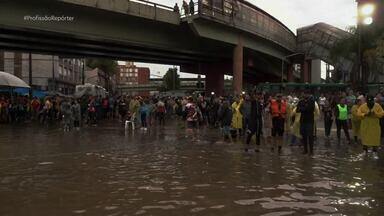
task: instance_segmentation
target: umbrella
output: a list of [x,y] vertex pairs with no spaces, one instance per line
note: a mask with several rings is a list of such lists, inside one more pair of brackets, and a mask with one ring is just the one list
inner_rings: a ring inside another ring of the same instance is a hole
[[31,87],[24,82],[24,81],[17,77],[11,74],[3,72],[0,71],[0,86],[13,87],[20,87],[25,88],[29,88]]

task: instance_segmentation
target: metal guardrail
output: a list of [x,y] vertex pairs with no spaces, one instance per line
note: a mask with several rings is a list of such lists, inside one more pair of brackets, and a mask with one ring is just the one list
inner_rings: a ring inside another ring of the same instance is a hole
[[188,16],[198,14],[201,16],[213,19],[235,27],[252,33],[273,41],[278,44],[294,52],[296,48],[296,35],[278,20],[261,9],[243,0],[198,0],[194,5],[194,13],[191,13],[185,9],[187,8],[181,7],[181,18]]
[[125,1],[132,2],[136,2],[141,3],[146,5],[150,5],[156,8],[160,8],[172,11],[174,10],[174,8],[161,4],[156,3],[145,0],[127,0]]
[[129,14],[146,18],[174,24],[179,24],[180,18],[178,14],[174,12],[174,8],[165,5],[145,0],[117,0],[113,1],[99,0],[57,0],[63,2],[85,6],[103,9],[115,12]]

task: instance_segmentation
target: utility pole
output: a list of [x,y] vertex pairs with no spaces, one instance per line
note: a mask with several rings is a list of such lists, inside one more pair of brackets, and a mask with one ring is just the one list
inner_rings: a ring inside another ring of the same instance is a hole
[[372,25],[375,13],[375,8],[378,6],[373,2],[364,1],[360,0],[356,0],[357,4],[357,12],[358,16],[357,23],[358,45],[358,74],[359,72],[358,79],[360,80],[360,84],[363,91],[365,90],[365,85],[367,81],[368,77],[367,77],[364,65],[364,60],[363,56],[364,50],[364,26]]
[[[361,88],[363,88],[364,84],[363,65],[362,50],[362,29],[361,31],[362,25],[361,27],[360,22],[357,27],[358,39],[358,69],[357,80],[359,80],[359,87]],[[360,89],[362,90],[364,89]]]

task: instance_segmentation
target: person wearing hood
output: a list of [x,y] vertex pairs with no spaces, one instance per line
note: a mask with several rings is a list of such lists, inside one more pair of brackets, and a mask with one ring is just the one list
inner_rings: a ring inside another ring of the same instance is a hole
[[71,109],[72,111],[74,123],[74,128],[75,126],[76,130],[79,130],[80,129],[81,115],[81,107],[78,101],[76,100],[75,99],[72,103]]
[[150,111],[149,106],[147,101],[143,101],[139,102],[141,103],[139,110],[140,118],[142,126],[141,129],[145,131],[147,131],[148,125],[147,127],[149,113]]
[[303,98],[298,104],[297,106],[297,110],[296,112],[300,113],[300,135],[301,133],[304,149],[303,154],[306,154],[313,155],[313,148],[315,129],[315,120],[316,118],[319,114],[319,108],[316,104],[314,97],[308,92],[307,92]]
[[235,101],[231,104],[233,116],[232,117],[232,127],[236,134],[236,135],[241,136],[243,133],[242,128],[243,130],[243,116],[241,112],[242,110],[241,108],[243,104],[243,99],[238,97],[236,97]]
[[262,95],[260,94],[254,93],[252,100],[250,100],[250,110],[248,122],[249,128],[248,126],[249,132],[247,136],[246,143],[247,147],[245,149],[246,153],[248,150],[249,146],[252,136],[255,135],[256,137],[256,143],[257,147],[255,151],[258,152],[259,150],[261,134],[263,125],[262,120],[263,108],[260,102],[261,100]]
[[371,148],[373,149],[373,155],[374,159],[378,159],[378,155],[377,150],[380,145],[381,141],[381,137],[380,118],[384,116],[384,112],[380,104],[376,103],[373,96],[367,96],[367,102],[360,106],[357,112],[357,115],[362,118],[360,128],[360,133],[364,151],[367,156],[368,152],[368,149]]
[[286,113],[287,111],[286,117],[285,130],[289,135],[291,132],[291,126],[293,122],[291,117],[293,114],[293,110],[296,106],[298,104],[294,104],[294,98],[292,96],[288,95],[286,99],[287,103],[287,108]]
[[229,101],[224,101],[218,112],[218,120],[220,121],[220,125],[222,129],[222,132],[224,140],[225,140],[229,139],[231,143],[232,142],[232,138],[230,132],[232,120],[232,110],[230,106]]
[[364,100],[364,96],[360,96],[355,100],[355,104],[352,106],[351,111],[352,116],[351,120],[352,126],[352,130],[354,138],[355,143],[357,143],[359,138],[360,138],[360,128],[361,120],[359,117],[357,112],[360,106],[363,104]]
[[64,99],[61,103],[60,108],[62,116],[62,120],[64,129],[64,133],[65,132],[71,131],[70,130],[72,123],[72,113],[71,106],[67,99]]
[[291,145],[296,145],[297,141],[298,140],[302,140],[302,137],[300,131],[300,125],[301,113],[299,112],[297,112],[297,107],[299,100],[298,98],[294,98],[292,104],[292,111],[288,117],[290,118],[291,125],[290,131],[292,136],[290,142]]
[[324,101],[324,105],[322,109],[323,113],[324,125],[325,133],[325,137],[329,140],[330,138],[331,130],[334,118],[334,114],[332,108],[332,102],[329,98]]
[[251,101],[251,96],[248,94],[246,94],[244,99],[243,104],[241,107],[241,112],[243,115],[243,131],[248,133],[250,132],[250,128],[249,124],[250,124],[251,107],[252,99]]

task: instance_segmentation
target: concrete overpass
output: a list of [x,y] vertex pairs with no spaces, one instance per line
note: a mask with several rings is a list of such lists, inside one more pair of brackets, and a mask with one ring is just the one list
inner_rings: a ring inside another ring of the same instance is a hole
[[[222,92],[224,84],[224,74],[234,75],[234,90],[238,93],[242,91],[243,79],[250,82],[271,81],[279,81],[282,69],[281,62],[284,56],[293,54],[296,49],[296,37],[285,25],[261,9],[243,0],[234,1],[230,0],[216,1],[201,0],[196,5],[196,13],[182,18],[169,7],[145,1],[111,0],[47,0],[31,1],[3,0],[0,4],[0,48],[4,49],[87,57],[100,57],[156,63],[180,65],[183,72],[206,74],[207,91]],[[51,21],[55,17],[73,17],[73,20],[59,21]]]

